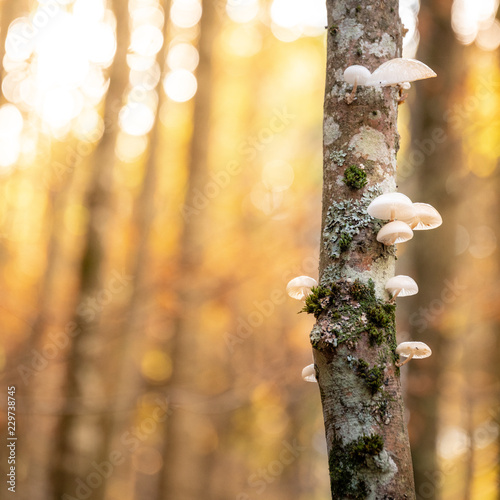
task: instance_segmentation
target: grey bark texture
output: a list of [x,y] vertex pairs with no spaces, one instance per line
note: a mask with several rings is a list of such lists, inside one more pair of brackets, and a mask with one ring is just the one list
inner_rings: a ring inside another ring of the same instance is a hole
[[344,97],[352,88],[343,81],[343,69],[354,64],[361,64],[372,71],[385,61],[401,56],[402,28],[396,0],[363,2],[327,0],[328,32],[326,90],[324,108],[324,171],[322,233],[320,255],[320,286],[308,297],[305,308],[318,319],[311,333],[317,379],[323,407],[333,499],[415,499],[409,442],[405,422],[398,367],[396,367],[395,306],[390,303],[383,284],[394,274],[395,249],[378,243],[375,238],[381,223],[367,215],[366,209],[371,200],[380,193],[396,191],[396,154],[399,148],[399,138],[397,130],[398,88],[358,87],[355,101],[349,105]]

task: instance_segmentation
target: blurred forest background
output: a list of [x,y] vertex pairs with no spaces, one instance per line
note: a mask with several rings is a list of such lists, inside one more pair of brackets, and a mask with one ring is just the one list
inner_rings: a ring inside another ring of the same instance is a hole
[[[325,5],[322,0],[116,0],[3,0],[0,4],[0,302],[2,389],[0,418],[6,430],[7,386],[15,385],[17,406],[17,499],[195,500],[321,500],[330,497],[322,413],[317,386],[302,382],[301,369],[312,361],[308,335],[313,323],[283,291],[290,278],[305,274],[317,278],[322,170],[322,134],[326,25]],[[500,225],[500,26],[497,0],[401,0],[401,15],[406,29],[405,56],[421,59],[438,73],[438,79],[415,83],[400,111],[399,189],[414,200],[433,204],[443,215],[443,227],[398,247],[398,273],[414,276],[420,288],[419,295],[398,302],[398,340],[423,340],[435,353],[429,360],[411,363],[402,370],[419,499],[500,499],[500,255],[498,244]],[[6,440],[0,447],[1,471],[7,471]]]

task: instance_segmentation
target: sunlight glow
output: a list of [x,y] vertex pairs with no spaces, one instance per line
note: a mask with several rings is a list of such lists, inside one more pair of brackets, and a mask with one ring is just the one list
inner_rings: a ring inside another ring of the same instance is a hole
[[146,136],[135,136],[129,135],[122,131],[120,131],[117,138],[115,149],[115,153],[120,160],[125,163],[135,161],[143,154],[147,147],[148,141]]
[[467,45],[472,43],[476,38],[480,30],[487,30],[494,22],[499,2],[498,0],[454,0],[452,8],[452,27],[458,40],[462,43]]
[[135,53],[145,57],[153,57],[160,49],[163,43],[163,36],[161,30],[151,25],[141,25],[133,31],[131,39],[131,45],[130,47]]
[[80,19],[84,22],[89,23],[98,23],[102,21],[104,17],[105,11],[105,6],[102,0],[76,0],[73,6],[73,15]]
[[0,138],[0,165],[4,170],[0,173],[5,173],[10,171],[10,169],[6,170],[5,167],[9,167],[13,165],[17,162],[20,152],[20,142],[19,138],[13,139],[15,140],[9,139]]
[[[317,36],[324,33],[326,24],[327,26],[326,5],[323,0],[274,0],[271,6],[270,14],[274,27],[272,26],[273,34],[282,41],[291,41],[302,35],[309,36]],[[286,36],[286,31],[290,31],[290,35]]]
[[61,6],[62,2],[41,2],[29,18],[18,18],[11,25],[7,34],[6,47],[5,67],[8,72],[2,83],[2,89],[6,98],[27,112],[34,110],[50,128],[56,128],[60,132],[67,128],[84,107],[98,104],[108,87],[108,82],[103,78],[102,69],[110,65],[116,51],[116,42],[114,30],[115,21],[111,11],[106,11],[104,0],[76,0],[71,13]]
[[400,0],[399,5],[399,12],[404,28],[408,30],[403,39],[403,57],[414,58],[418,47],[419,35],[417,28],[417,18],[420,8],[420,4],[418,0]]
[[168,65],[172,70],[183,69],[193,72],[199,64],[199,54],[197,49],[192,44],[186,43],[178,43],[169,48],[167,60]]
[[171,8],[170,14],[172,23],[181,28],[190,28],[196,25],[201,18],[202,12],[202,6],[198,0],[175,0]]
[[46,92],[37,104],[38,111],[43,120],[52,127],[57,128],[63,127],[75,117],[79,114],[83,106],[83,98],[80,92],[67,88],[61,87],[60,88],[54,87]]
[[[251,24],[242,26],[240,25],[229,25],[222,33],[222,38],[224,45],[224,49],[229,53],[241,57],[250,57],[258,53],[262,48],[263,43],[261,33],[258,28]],[[289,30],[283,30],[288,34]]]
[[[0,107],[0,167],[9,167],[17,162],[21,149],[20,137],[23,129],[24,122],[23,117],[17,107],[11,104],[7,104]],[[6,173],[5,169],[2,173]]]
[[191,99],[196,94],[197,88],[197,80],[193,73],[183,69],[179,69],[169,72],[165,78],[163,83],[165,92],[170,99],[177,102],[185,102]]
[[6,104],[0,107],[0,137],[6,139],[13,138],[17,136],[22,132],[23,126],[24,121],[22,115],[16,106],[10,104]]
[[102,136],[104,132],[104,124],[103,120],[95,108],[87,108],[80,113],[76,119],[73,128],[74,134],[81,140],[87,142],[97,142]]
[[476,43],[481,50],[489,51],[493,51],[497,49],[500,45],[500,23],[496,18],[491,25],[486,29],[479,31],[476,38]]
[[155,115],[154,111],[147,105],[141,102],[137,102],[125,105],[120,112],[119,117],[120,126],[125,133],[134,136],[139,136],[147,134],[151,129],[154,123]]
[[230,19],[235,22],[240,23],[244,23],[248,22],[252,20],[258,15],[259,11],[259,0],[227,0],[226,11]]
[[262,170],[262,181],[266,188],[273,191],[278,192],[284,191],[290,188],[294,180],[294,169],[288,162],[281,160],[275,160],[265,164]]
[[164,19],[164,15],[162,10],[157,6],[152,5],[146,6],[139,7],[132,9],[130,13],[134,27],[142,25],[149,25],[160,29],[163,27]]

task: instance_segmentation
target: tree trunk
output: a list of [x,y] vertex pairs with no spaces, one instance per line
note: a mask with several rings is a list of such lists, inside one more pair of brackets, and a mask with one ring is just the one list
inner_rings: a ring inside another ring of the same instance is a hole
[[[397,129],[398,91],[394,88],[359,87],[353,104],[346,103],[345,94],[352,89],[343,82],[343,71],[349,65],[362,64],[372,71],[386,60],[401,56],[402,31],[397,1],[359,3],[351,0],[338,1],[328,0],[328,42],[324,129],[324,167],[322,240],[320,252],[320,286],[307,299],[306,310],[315,314],[317,321],[311,333],[316,371],[323,407],[333,499],[415,499],[408,437],[404,421],[404,413],[396,354],[395,306],[390,304],[383,284],[394,274],[395,250],[375,241],[380,226],[365,212],[369,202],[379,194],[396,190],[396,154],[400,144]],[[365,172],[367,184],[358,189],[344,183],[344,170],[351,165],[355,173]]]
[[[463,291],[462,284],[453,279],[455,275],[456,201],[459,194],[455,188],[450,189],[449,179],[461,170],[462,154],[460,140],[461,128],[455,125],[456,118],[452,112],[458,97],[462,96],[460,85],[464,80],[463,47],[457,43],[451,25],[451,15],[452,1],[436,2],[428,0],[422,2],[419,25],[422,33],[418,53],[419,58],[435,70],[439,76],[431,81],[424,81],[416,85],[416,102],[412,107],[411,121],[412,148],[407,165],[403,166],[404,176],[415,175],[418,185],[412,199],[429,203],[436,207],[443,217],[443,225],[435,231],[422,231],[411,248],[411,256],[416,272],[411,275],[419,285],[419,292],[413,301],[413,311],[408,313],[410,338],[430,343],[434,355],[424,364],[413,362],[409,368],[407,405],[411,415],[409,430],[412,442],[412,452],[417,498],[432,500],[439,497],[442,478],[438,471],[436,448],[438,429],[438,408],[441,374],[446,372],[447,330],[454,327],[444,320],[450,305]],[[452,295],[453,299],[444,301],[442,297]]]
[[[143,308],[149,297],[149,285],[147,281],[150,252],[150,242],[151,230],[155,214],[155,195],[157,188],[158,167],[159,165],[158,152],[162,137],[162,126],[160,118],[160,112],[166,99],[161,83],[165,73],[167,51],[169,42],[168,37],[168,29],[171,0],[164,0],[162,5],[165,16],[163,31],[164,38],[163,45],[157,55],[157,59],[162,77],[157,84],[158,102],[154,125],[149,135],[149,147],[145,161],[144,174],[140,193],[136,203],[133,221],[134,239],[134,249],[131,266],[133,271],[131,284],[132,292],[122,324],[117,364],[115,369],[116,381],[113,391],[114,395],[111,399],[113,421],[105,443],[108,455],[114,451],[125,448],[120,441],[127,428],[132,426],[136,417],[136,404],[139,397],[144,393],[145,383],[138,368],[142,356],[148,344],[144,340],[144,327],[147,311]],[[148,484],[148,498],[152,498],[156,485],[151,476],[147,476],[147,480],[142,477],[141,485]],[[127,454],[127,464],[122,466],[116,473],[124,476],[132,474]],[[146,492],[144,491],[137,497],[146,498]]]
[[53,469],[54,498],[78,497],[79,492],[90,490],[94,500],[102,497],[104,481],[88,486],[85,482],[96,475],[94,463],[102,463],[105,449],[104,443],[108,422],[106,392],[107,382],[104,369],[106,365],[103,350],[106,337],[99,328],[100,313],[94,309],[92,315],[84,315],[86,301],[95,300],[103,288],[102,275],[105,256],[105,238],[110,209],[110,197],[112,181],[112,172],[115,160],[114,150],[118,131],[118,115],[128,82],[128,68],[126,58],[129,41],[129,29],[128,2],[124,0],[114,0],[112,3],[117,22],[116,34],[117,50],[110,72],[110,84],[104,107],[105,132],[94,154],[90,184],[87,193],[88,220],[84,246],[80,262],[77,305],[71,325],[73,340],[69,346],[65,393],[65,406],[56,436],[57,441]]
[[[216,33],[216,6],[214,2],[204,1],[200,29],[199,48],[200,58],[197,70],[198,90],[194,99],[193,130],[190,146],[190,155],[188,169],[188,182],[183,211],[184,220],[179,245],[179,257],[177,276],[178,313],[174,320],[171,354],[172,360],[172,374],[169,384],[169,394],[192,394],[197,392],[197,373],[201,372],[200,364],[206,360],[200,359],[196,336],[202,334],[199,330],[199,306],[204,292],[200,284],[200,268],[203,261],[203,229],[205,225],[203,213],[195,214],[197,192],[202,191],[208,180],[208,164],[212,78],[212,48]],[[164,466],[161,472],[158,499],[190,500],[203,497],[206,493],[206,482],[209,478],[206,471],[206,457],[200,456],[197,440],[192,430],[200,427],[205,416],[179,408],[172,412],[166,423],[164,442]]]

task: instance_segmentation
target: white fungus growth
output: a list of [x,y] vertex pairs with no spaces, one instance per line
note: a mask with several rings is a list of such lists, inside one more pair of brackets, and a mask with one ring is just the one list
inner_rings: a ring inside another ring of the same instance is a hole
[[306,276],[300,276],[291,280],[287,285],[286,290],[289,296],[295,299],[300,300],[304,300],[311,292],[311,288],[318,286],[318,282],[314,279],[310,277]]
[[413,203],[414,213],[413,217],[401,218],[405,222],[414,230],[430,230],[439,227],[442,223],[442,218],[438,211],[430,204],[422,203]]
[[409,240],[413,237],[413,232],[409,226],[405,223],[401,221],[393,221],[383,226],[380,230],[377,235],[377,240],[387,246],[405,242]]
[[405,275],[398,275],[391,278],[387,281],[385,285],[385,289],[390,293],[392,297],[392,301],[397,297],[409,296],[418,293],[418,286],[416,282],[410,277]]
[[314,364],[311,364],[307,366],[302,370],[302,377],[304,381],[309,382],[317,382],[316,376],[315,373]]
[[392,221],[396,219],[402,220],[406,222],[407,219],[413,220],[415,213],[415,209],[410,199],[405,195],[401,193],[387,193],[379,196],[371,202],[367,209],[368,214],[375,218]]
[[349,84],[353,85],[353,91],[345,97],[348,103],[353,102],[358,85],[365,86],[393,86],[397,85],[401,86],[414,81],[435,77],[437,76],[433,70],[423,63],[417,60],[404,58],[395,58],[384,63],[371,73],[366,67],[358,65],[351,66],[345,69],[344,74],[344,81]]
[[416,341],[411,341],[409,342],[404,342],[399,344],[396,349],[396,353],[397,355],[408,358],[405,361],[396,363],[398,367],[402,366],[408,362],[412,359],[422,359],[431,356],[432,352],[430,348],[425,343]]

